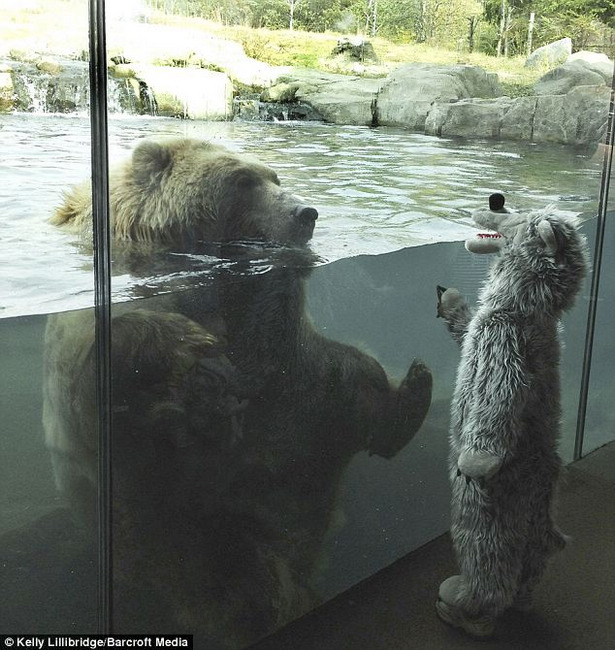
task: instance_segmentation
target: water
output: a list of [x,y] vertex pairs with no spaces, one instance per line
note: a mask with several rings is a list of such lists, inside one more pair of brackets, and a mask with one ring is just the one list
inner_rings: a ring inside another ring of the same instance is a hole
[[[277,171],[284,185],[318,208],[320,215],[312,247],[325,262],[363,254],[380,254],[422,244],[463,239],[470,232],[468,210],[485,205],[488,194],[497,190],[506,193],[509,205],[522,210],[553,202],[561,209],[576,213],[594,213],[601,172],[599,157],[564,147],[505,142],[446,140],[395,129],[333,126],[317,123],[205,123],[156,118],[115,117],[110,120],[110,160],[124,157],[138,139],[148,136],[182,135],[216,140],[235,151],[254,155]],[[40,313],[92,305],[91,257],[76,250],[69,238],[45,223],[62,198],[63,189],[89,176],[89,120],[82,116],[0,115],[0,216],[2,231],[0,262],[3,270],[0,288],[0,316]],[[115,299],[122,300],[133,295],[143,280],[124,275],[114,278]]]

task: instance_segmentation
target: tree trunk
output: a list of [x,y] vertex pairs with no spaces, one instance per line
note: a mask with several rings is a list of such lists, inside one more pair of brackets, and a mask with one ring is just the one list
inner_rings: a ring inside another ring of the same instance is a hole
[[480,19],[476,15],[468,19],[469,24],[468,37],[468,52],[472,53],[474,49],[475,38],[475,34],[478,23]]
[[501,10],[499,30],[498,36],[497,51],[497,55],[499,58],[502,54],[503,48],[504,35],[506,24],[506,16],[507,0],[501,0]]
[[372,37],[376,37],[377,27],[377,21],[378,15],[377,11],[378,7],[377,0],[372,0],[373,4],[372,23],[372,28],[371,33]]
[[512,8],[509,6],[508,8],[505,25],[504,38],[504,56],[508,58],[509,52],[509,33],[512,26]]
[[530,15],[528,28],[527,49],[528,58],[532,51],[532,45],[534,25],[535,17],[535,13],[531,11]]

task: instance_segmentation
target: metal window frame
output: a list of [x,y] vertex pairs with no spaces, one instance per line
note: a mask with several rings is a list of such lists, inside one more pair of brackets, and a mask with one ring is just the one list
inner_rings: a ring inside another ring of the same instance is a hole
[[102,634],[109,634],[112,630],[112,557],[111,534],[112,509],[111,472],[111,281],[108,157],[106,24],[105,23],[105,0],[89,0],[89,51],[91,154],[92,200],[95,301],[95,338],[97,373],[98,447],[98,631]]
[[596,228],[596,239],[594,249],[587,323],[578,408],[573,460],[579,460],[583,455],[586,417],[589,393],[593,347],[595,333],[599,291],[608,205],[613,153],[615,118],[615,73],[612,81],[605,139],[605,144]]

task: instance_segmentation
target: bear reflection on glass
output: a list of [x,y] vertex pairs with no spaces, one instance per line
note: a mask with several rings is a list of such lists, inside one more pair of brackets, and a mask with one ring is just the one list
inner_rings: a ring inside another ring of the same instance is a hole
[[[317,603],[310,584],[333,509],[342,471],[361,449],[389,458],[403,448],[421,426],[431,401],[431,374],[422,362],[415,360],[399,387],[393,388],[380,364],[355,348],[326,339],[314,330],[305,311],[304,285],[314,258],[307,245],[318,213],[282,189],[273,170],[217,146],[192,139],[141,142],[127,162],[111,172],[110,197],[116,261],[136,273],[147,273],[148,253],[216,251],[229,263],[214,266],[195,288],[113,306],[112,332],[113,437],[112,482],[115,629],[119,632],[183,631],[196,634],[202,647],[240,648],[307,611]],[[51,317],[47,329],[44,425],[59,489],[89,527],[94,527],[96,502],[96,417],[93,386],[94,342],[92,312],[74,312]],[[88,238],[91,227],[90,188],[85,184],[70,192],[53,220],[59,226]]]

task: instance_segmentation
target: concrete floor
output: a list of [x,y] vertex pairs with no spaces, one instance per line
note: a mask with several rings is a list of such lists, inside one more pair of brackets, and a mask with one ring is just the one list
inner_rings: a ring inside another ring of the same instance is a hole
[[563,476],[556,519],[564,532],[573,537],[572,544],[552,561],[536,595],[534,610],[530,613],[509,612],[504,615],[491,639],[477,641],[441,622],[435,615],[434,605],[440,581],[457,571],[448,534],[438,538],[275,634],[253,646],[254,650],[462,650],[479,647],[484,650],[615,650],[615,443],[610,443],[566,468]]

